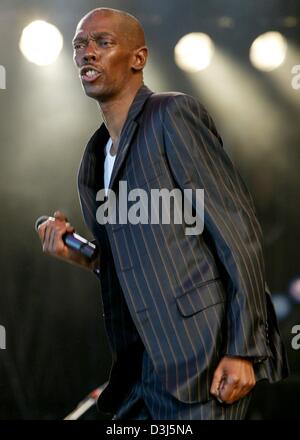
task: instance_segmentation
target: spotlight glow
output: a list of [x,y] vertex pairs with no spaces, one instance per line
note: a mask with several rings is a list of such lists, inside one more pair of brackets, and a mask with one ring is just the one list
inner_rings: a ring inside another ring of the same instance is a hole
[[207,34],[201,33],[190,33],[181,38],[178,42],[176,46],[174,51],[175,61],[178,66],[183,70],[189,72],[196,72],[204,69],[208,67],[211,61],[214,51],[214,45],[211,39]]
[[63,45],[63,38],[59,30],[53,25],[42,20],[38,20],[31,23],[23,30],[19,45],[21,51],[25,57],[31,62],[41,66],[49,65],[55,61],[61,52]]
[[287,43],[285,38],[279,32],[275,32],[267,32],[261,35],[255,39],[250,49],[250,59],[253,65],[258,69],[264,71],[270,71],[274,70],[280,66],[284,62],[286,54],[287,47]]

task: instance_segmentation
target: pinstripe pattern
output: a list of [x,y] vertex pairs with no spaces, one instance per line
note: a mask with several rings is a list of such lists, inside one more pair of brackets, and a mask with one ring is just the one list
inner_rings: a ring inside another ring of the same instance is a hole
[[145,351],[144,353],[141,375],[137,379],[126,399],[118,410],[114,415],[113,420],[128,420],[132,419],[137,420],[231,420],[237,420],[244,419],[249,405],[252,393],[250,393],[244,398],[232,405],[221,404],[213,398],[202,404],[196,403],[192,404],[181,402],[168,393],[161,382],[154,369],[151,360]]
[[[257,357],[262,361],[254,365],[257,379],[266,378],[272,382],[287,376],[286,361],[269,292],[265,282],[261,232],[251,197],[241,178],[222,147],[222,143],[211,118],[201,104],[195,98],[179,93],[154,94],[144,85],[139,91],[131,107],[121,135],[119,146],[109,187],[117,192],[119,180],[127,180],[128,189],[141,188],[149,192],[151,188],[184,189],[204,188],[205,197],[205,226],[202,236],[185,236],[185,224],[98,225],[96,221],[96,211],[99,205],[96,201],[96,192],[103,187],[103,150],[109,136],[104,124],[98,129],[87,145],[78,174],[78,183],[81,205],[85,221],[101,248],[101,282],[105,321],[114,360],[111,376],[117,381],[118,361],[140,338],[154,367],[155,372],[166,392],[182,403],[210,402],[209,391],[213,373],[222,354]],[[122,396],[130,389],[128,385]]]

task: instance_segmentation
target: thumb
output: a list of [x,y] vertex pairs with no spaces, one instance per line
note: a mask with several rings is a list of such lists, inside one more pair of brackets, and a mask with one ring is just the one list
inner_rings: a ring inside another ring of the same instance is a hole
[[75,232],[75,228],[74,227],[70,225],[71,224],[67,222],[66,225],[66,232],[69,233],[73,233]]
[[68,220],[66,216],[60,211],[56,211],[54,214],[54,218],[58,220],[67,222]]

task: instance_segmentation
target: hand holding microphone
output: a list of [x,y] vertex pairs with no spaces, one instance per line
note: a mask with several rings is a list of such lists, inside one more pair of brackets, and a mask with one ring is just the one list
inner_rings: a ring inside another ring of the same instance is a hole
[[89,242],[75,233],[75,229],[70,224],[66,216],[58,211],[54,213],[54,217],[50,217],[44,216],[37,219],[35,227],[40,237],[43,247],[43,252],[64,260],[73,263],[90,270],[94,270],[96,264],[98,252],[97,248],[94,244]]

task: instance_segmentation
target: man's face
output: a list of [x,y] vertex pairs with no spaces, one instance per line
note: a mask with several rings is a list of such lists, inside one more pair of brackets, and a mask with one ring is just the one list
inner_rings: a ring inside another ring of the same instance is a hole
[[132,77],[133,73],[131,66],[133,56],[133,52],[123,32],[119,17],[111,15],[95,12],[79,23],[73,40],[74,56],[74,61],[79,69],[81,81],[85,92],[88,96],[103,102],[119,94],[126,86]]

